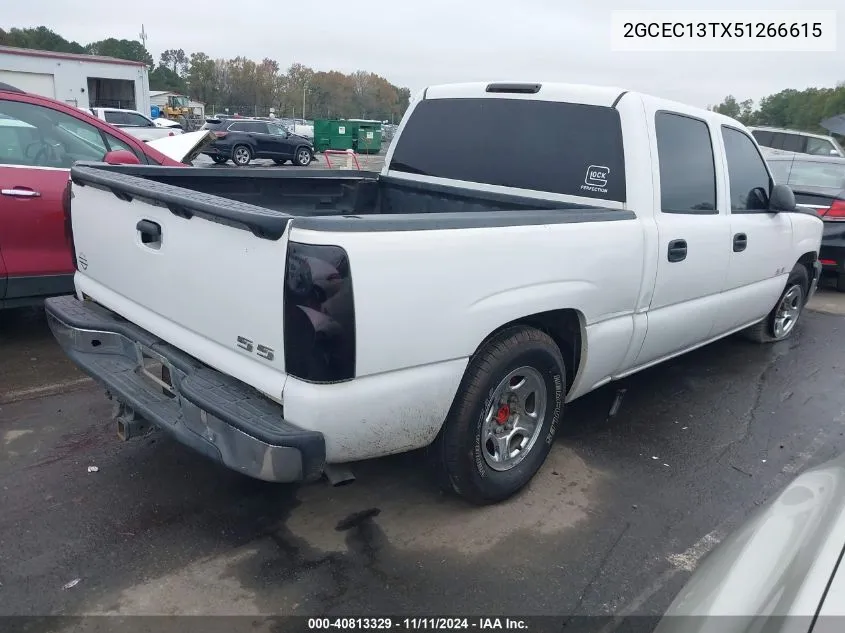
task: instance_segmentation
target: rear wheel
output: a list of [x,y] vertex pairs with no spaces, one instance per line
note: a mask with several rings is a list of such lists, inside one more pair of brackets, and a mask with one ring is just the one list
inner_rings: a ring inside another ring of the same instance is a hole
[[535,328],[519,326],[504,330],[490,339],[471,360],[444,425],[431,449],[435,473],[443,486],[474,503],[487,504],[507,499],[525,486],[542,466],[552,446],[562,410],[566,372],[561,352],[549,336]]
[[228,158],[223,156],[212,156],[211,158],[214,163],[220,165],[225,164],[228,160]]
[[744,331],[745,335],[753,341],[762,343],[773,342],[784,340],[792,334],[803,310],[808,294],[810,284],[807,270],[802,264],[796,264],[789,276],[785,288],[772,311],[762,320]]
[[238,166],[244,166],[248,165],[252,158],[252,154],[248,146],[242,145],[236,145],[232,151],[232,161]]
[[294,164],[300,166],[304,167],[309,165],[313,158],[311,151],[305,147],[297,148],[294,160]]

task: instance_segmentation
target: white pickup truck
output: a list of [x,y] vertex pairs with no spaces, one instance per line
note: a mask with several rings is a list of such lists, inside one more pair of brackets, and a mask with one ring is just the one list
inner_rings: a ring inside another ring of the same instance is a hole
[[182,134],[182,128],[176,123],[167,126],[157,125],[155,121],[137,111],[113,108],[88,108],[87,110],[96,117],[121,129],[125,132],[145,142]]
[[817,283],[822,221],[797,208],[790,189],[774,183],[755,142],[740,123],[715,113],[619,89],[570,85],[501,83],[431,86],[411,103],[379,172],[197,169],[79,164],[72,169],[71,223],[77,261],[76,296],[48,300],[49,325],[69,356],[123,405],[118,422],[125,438],[149,421],[211,458],[254,478],[283,482],[344,477],[349,462],[427,447],[441,484],[478,504],[503,500],[525,486],[545,461],[568,402],[605,384],[743,329],[760,342],[788,338]]

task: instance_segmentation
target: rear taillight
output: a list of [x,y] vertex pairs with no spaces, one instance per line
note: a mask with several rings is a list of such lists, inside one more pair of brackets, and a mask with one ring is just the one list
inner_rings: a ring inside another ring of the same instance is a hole
[[176,135],[172,131],[168,133],[168,136],[172,137],[172,136]]
[[228,132],[216,131],[212,133],[218,138],[224,138],[227,136]]
[[71,207],[71,201],[73,196],[72,191],[72,183],[69,178],[62,196],[62,204],[64,219],[65,238],[70,250],[74,268],[77,268],[77,262],[73,237]]
[[835,200],[831,206],[826,210],[822,209],[819,215],[826,221],[845,221],[845,200]]
[[289,242],[284,289],[284,341],[285,371],[292,376],[311,382],[336,382],[354,378],[356,345],[354,300],[349,261],[346,251],[339,246],[316,245]]

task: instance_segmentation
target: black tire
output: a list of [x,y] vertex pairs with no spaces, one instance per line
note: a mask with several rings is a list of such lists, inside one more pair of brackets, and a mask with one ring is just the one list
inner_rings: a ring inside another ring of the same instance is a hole
[[[560,350],[548,335],[532,327],[516,326],[502,331],[486,342],[470,361],[443,427],[430,450],[435,473],[442,487],[455,493],[476,504],[488,504],[506,500],[528,484],[544,462],[552,446],[562,412],[566,370]],[[525,447],[525,453],[517,452],[519,461],[507,470],[497,470],[490,465],[490,444],[481,440],[488,414],[497,403],[497,389],[509,373],[527,369],[536,372],[537,382],[545,387],[545,406],[532,437]]]
[[240,144],[233,147],[231,161],[237,166],[242,167],[248,165],[252,158],[252,152],[248,146]]
[[838,274],[836,281],[836,287],[837,291],[841,292],[845,292],[845,274]]
[[285,164],[288,161],[285,159],[273,159],[273,161],[275,164],[280,166]]
[[[784,289],[772,310],[764,319],[743,331],[746,338],[758,343],[769,343],[784,340],[790,337],[794,331],[807,300],[810,284],[809,276],[806,267],[801,264],[797,264],[790,273]],[[779,332],[776,324],[785,299],[788,294],[795,292],[796,287],[801,294],[797,299],[798,311],[792,320],[788,330],[784,332]]]
[[295,156],[293,160],[293,164],[301,167],[305,167],[309,165],[313,159],[313,155],[311,151],[306,147],[298,147],[295,153]]
[[224,164],[229,160],[227,157],[219,156],[211,156],[212,161],[216,164],[220,165]]

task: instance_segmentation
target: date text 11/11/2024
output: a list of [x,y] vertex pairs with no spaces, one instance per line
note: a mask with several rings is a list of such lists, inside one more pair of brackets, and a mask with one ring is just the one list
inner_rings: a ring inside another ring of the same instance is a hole
[[447,630],[528,630],[528,623],[523,619],[504,617],[475,617],[471,618],[451,617],[416,617],[394,618],[364,617],[352,617],[348,618],[308,618],[308,630],[432,630],[436,631]]

